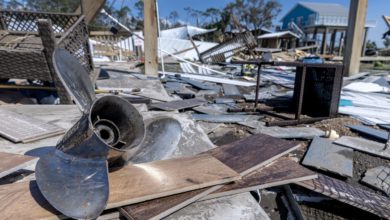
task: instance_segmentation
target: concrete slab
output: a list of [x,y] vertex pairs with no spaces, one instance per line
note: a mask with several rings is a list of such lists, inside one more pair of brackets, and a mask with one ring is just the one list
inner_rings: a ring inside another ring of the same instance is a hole
[[390,159],[390,149],[383,150],[385,145],[381,143],[357,137],[352,137],[344,136],[334,142],[336,144],[347,147],[352,148],[356,150],[368,153],[385,158]]
[[180,210],[165,218],[165,220],[190,220],[194,219],[201,220],[268,220],[270,219],[263,209],[260,206],[251,195],[250,193],[243,193],[241,194],[203,201],[194,203]]
[[348,148],[333,144],[332,145],[332,141],[323,138],[315,137],[311,143],[309,148],[307,151],[302,164],[316,168],[321,170],[328,171],[338,174],[342,176],[351,177],[353,176],[353,150]]
[[365,175],[361,181],[371,186],[384,192],[389,195],[390,195],[390,167],[388,166],[380,166],[367,170],[365,174]]

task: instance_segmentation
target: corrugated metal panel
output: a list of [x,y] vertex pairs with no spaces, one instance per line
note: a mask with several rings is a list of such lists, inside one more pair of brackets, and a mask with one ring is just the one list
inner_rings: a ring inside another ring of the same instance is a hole
[[348,12],[349,10],[345,7],[339,4],[321,3],[302,2],[298,3],[316,12],[321,16],[331,16],[344,17],[348,17]]

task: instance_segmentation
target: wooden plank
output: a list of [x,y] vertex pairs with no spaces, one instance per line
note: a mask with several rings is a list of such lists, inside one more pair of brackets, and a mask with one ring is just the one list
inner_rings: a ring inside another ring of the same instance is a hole
[[242,179],[226,185],[220,189],[201,199],[202,200],[210,199],[215,198],[261,189],[277,186],[293,183],[301,181],[309,180],[317,178],[317,174],[315,172],[311,171],[288,158],[283,157],[266,166],[255,171],[247,175],[242,177]]
[[[192,157],[166,160],[134,165],[130,165],[109,174],[110,184],[110,194],[107,209],[113,208],[180,193],[234,181],[240,178],[238,174],[216,159],[209,155],[199,155]],[[0,215],[1,219],[57,219],[58,215],[42,196],[34,181],[0,186]]]
[[2,152],[0,152],[0,178],[19,170],[24,168],[34,163],[38,160],[38,158],[24,155],[14,154]]
[[[288,141],[262,134],[258,134],[208,151],[202,154],[206,154],[216,156],[219,160],[227,165],[240,174],[250,173],[269,163],[278,158],[283,156],[296,149],[300,146],[298,142]],[[171,196],[168,198],[162,198],[148,201],[120,208],[122,214],[129,219],[157,219],[162,218],[180,209],[185,205],[189,204],[208,194],[217,190],[209,188],[211,192],[204,192],[205,189],[196,191],[188,192]]]
[[298,182],[296,184],[314,191],[319,193],[330,197],[339,201],[367,211],[384,218],[389,219],[390,217],[390,198],[382,196],[375,194],[363,189],[348,184],[348,183],[320,174],[318,174],[318,178],[316,179],[306,181]]
[[204,197],[214,191],[224,186],[222,185],[217,185],[209,188],[201,189],[196,190],[174,195],[153,200],[143,202],[119,208],[119,211],[128,219],[159,219],[163,218],[188,205]]
[[242,139],[231,144],[226,145],[216,148],[210,150],[207,153],[213,156],[243,176],[248,174],[269,163],[279,158],[300,147],[300,143],[293,141],[288,141],[272,137],[267,135],[261,134],[257,134],[244,139]]
[[190,99],[174,101],[169,102],[152,104],[150,107],[154,109],[159,109],[167,111],[171,111],[178,110],[186,109],[198,106],[204,104],[208,103],[207,102],[206,100],[197,98],[192,98],[194,99]]
[[361,54],[363,42],[365,25],[367,10],[368,0],[351,0],[350,3],[349,14],[348,27],[346,35],[347,35],[345,46],[344,57],[345,73],[349,76],[359,73]]
[[145,65],[145,75],[156,76],[158,75],[158,58],[157,54],[158,46],[158,42],[157,37],[158,33],[157,14],[156,1],[144,1],[144,35]]
[[82,5],[82,9],[81,11],[81,7],[78,7],[76,11],[76,13],[82,13],[85,17],[85,23],[87,24],[91,23],[103,7],[106,1],[107,0],[83,0],[81,1]]

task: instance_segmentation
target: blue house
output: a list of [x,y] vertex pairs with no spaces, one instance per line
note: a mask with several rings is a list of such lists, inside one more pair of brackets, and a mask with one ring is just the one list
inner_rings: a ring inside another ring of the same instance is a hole
[[[339,4],[327,3],[298,2],[280,21],[282,24],[281,30],[294,30],[297,26],[305,35],[304,43],[311,42],[321,46],[321,54],[334,54],[337,45],[339,55],[341,54],[344,43],[344,39],[348,24],[348,19],[349,9]],[[369,27],[376,27],[376,21],[366,21],[366,37]],[[322,32],[321,36],[317,35]],[[331,35],[330,39],[327,35]]]
[[348,20],[348,9],[343,6],[339,4],[317,3],[299,2],[296,6],[291,9],[281,20],[283,24],[281,29],[288,29],[291,22],[293,22],[299,26],[303,28],[315,26],[319,25],[334,26],[347,26]]

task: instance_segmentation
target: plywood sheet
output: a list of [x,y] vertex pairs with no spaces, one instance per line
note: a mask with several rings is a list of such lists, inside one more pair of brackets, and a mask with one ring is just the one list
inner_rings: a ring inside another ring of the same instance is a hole
[[24,168],[32,164],[38,160],[38,158],[24,155],[15,154],[0,152],[0,178],[1,178],[16,171]]
[[[240,174],[250,173],[286,154],[300,146],[298,142],[287,141],[262,134],[258,134],[208,151],[203,154],[216,156],[219,160],[227,165]],[[205,189],[201,190],[188,192],[171,196],[168,198],[161,198],[140,203],[120,208],[121,213],[129,219],[156,219],[164,217],[180,209],[185,205],[204,197],[209,194],[218,190],[217,188],[211,189],[210,187],[210,192],[205,192]]]
[[342,181],[320,174],[318,174],[318,178],[312,180],[304,181],[296,183],[296,184],[332,198],[342,202],[367,211],[384,218],[389,219],[390,217],[390,198],[382,196],[375,194],[363,189],[351,185]]
[[[240,179],[239,175],[221,162],[209,155],[200,155],[193,157],[168,160],[136,165],[130,165],[114,172],[110,173],[110,194],[107,209],[158,198],[188,191],[225,183]],[[0,186],[0,219],[57,219],[56,213],[42,196],[36,185],[35,181],[31,181]]]

